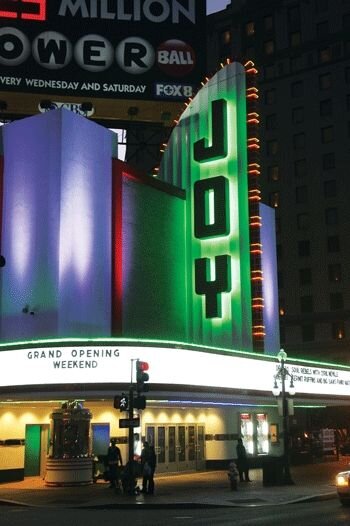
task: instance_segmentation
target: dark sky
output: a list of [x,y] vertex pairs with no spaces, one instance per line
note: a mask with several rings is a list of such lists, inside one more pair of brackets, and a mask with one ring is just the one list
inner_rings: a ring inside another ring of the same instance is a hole
[[230,0],[207,0],[207,14],[208,14],[225,9],[225,8],[230,2]]

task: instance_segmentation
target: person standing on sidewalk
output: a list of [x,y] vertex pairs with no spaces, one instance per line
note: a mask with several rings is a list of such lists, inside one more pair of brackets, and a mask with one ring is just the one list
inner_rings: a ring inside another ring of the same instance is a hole
[[142,486],[141,493],[145,493],[144,494],[148,493],[149,480],[151,476],[150,455],[150,450],[149,443],[145,440],[141,454],[141,458],[142,480]]
[[239,473],[239,478],[241,482],[244,480],[247,482],[251,481],[249,477],[249,465],[245,445],[244,447],[242,438],[238,438],[238,443],[236,447],[237,457],[237,466]]
[[149,447],[149,464],[151,469],[151,473],[149,477],[148,484],[148,494],[154,495],[154,475],[156,467],[157,460],[154,446],[153,445]]
[[108,449],[107,456],[107,460],[109,468],[109,472],[110,488],[120,489],[119,488],[120,471],[123,466],[122,458],[121,453],[119,448],[116,444],[116,440],[112,438],[110,447]]

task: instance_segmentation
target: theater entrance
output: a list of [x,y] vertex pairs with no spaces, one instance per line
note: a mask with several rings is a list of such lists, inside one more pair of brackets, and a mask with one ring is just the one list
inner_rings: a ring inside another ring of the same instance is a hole
[[198,424],[189,424],[184,425],[180,424],[152,425],[146,425],[146,439],[149,443],[154,445],[157,456],[157,472],[171,472],[200,470],[205,468],[205,430],[204,425]]

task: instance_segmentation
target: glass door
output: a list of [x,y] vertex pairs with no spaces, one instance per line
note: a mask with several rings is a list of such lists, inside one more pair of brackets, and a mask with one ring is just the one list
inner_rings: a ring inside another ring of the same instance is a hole
[[177,423],[177,425],[152,425],[146,426],[146,439],[150,444],[155,446],[155,450],[157,455],[157,472],[171,472],[195,470],[205,468],[205,434],[204,425],[193,424],[185,426]]

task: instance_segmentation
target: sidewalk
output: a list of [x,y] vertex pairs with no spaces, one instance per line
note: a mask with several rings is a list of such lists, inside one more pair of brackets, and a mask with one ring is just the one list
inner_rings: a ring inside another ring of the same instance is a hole
[[324,499],[336,498],[335,475],[340,471],[348,468],[349,459],[345,456],[342,460],[302,466],[292,466],[291,472],[295,485],[285,486],[263,486],[261,469],[250,470],[251,483],[240,483],[238,492],[230,491],[226,471],[212,471],[181,474],[160,474],[155,477],[156,494],[152,496],[128,496],[115,493],[107,483],[100,481],[87,487],[48,488],[40,477],[30,477],[21,482],[0,484],[0,504],[21,505],[39,507],[102,508],[128,508],[139,507],[159,508],[232,507],[254,507]]

